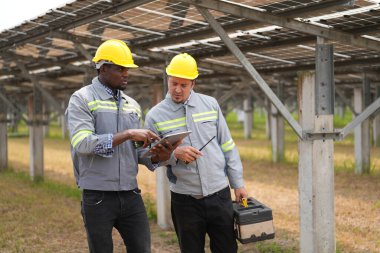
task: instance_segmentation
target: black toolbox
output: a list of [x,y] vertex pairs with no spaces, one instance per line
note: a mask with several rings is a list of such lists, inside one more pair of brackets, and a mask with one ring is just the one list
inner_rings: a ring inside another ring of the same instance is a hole
[[275,235],[274,229],[273,222],[272,210],[268,207],[253,198],[248,198],[247,201],[248,206],[244,207],[241,203],[234,202],[233,201],[235,234],[237,239],[243,244],[253,242],[265,240],[269,239],[273,239]]

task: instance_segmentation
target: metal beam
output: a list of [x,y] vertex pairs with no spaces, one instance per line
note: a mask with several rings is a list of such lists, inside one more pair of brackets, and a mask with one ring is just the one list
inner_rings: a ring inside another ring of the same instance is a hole
[[246,78],[243,77],[241,78],[243,82],[242,85],[248,88],[251,94],[259,103],[263,104],[265,103],[264,101],[254,88],[253,85],[250,84],[251,80],[249,80]]
[[59,67],[71,70],[82,71],[84,72],[87,71],[88,67],[82,66],[77,66],[70,64],[68,64],[52,60],[49,60],[45,58],[36,57],[20,55],[9,51],[8,52],[4,52],[0,54],[8,58],[20,60],[27,62],[38,63],[44,64],[47,66],[38,66],[37,69],[42,68],[46,68],[55,66],[59,66]]
[[[192,28],[186,33],[188,27],[184,26],[186,27],[181,27],[181,32],[173,35],[169,35],[164,38],[145,39],[133,41],[132,45],[143,47],[155,47],[168,46],[168,44],[175,44],[180,43],[187,42],[191,40],[196,40],[201,38],[213,36],[214,33],[212,29],[208,27],[201,28],[194,32]],[[352,0],[323,0],[325,1],[313,2],[305,6],[302,6],[297,8],[284,11],[276,12],[276,15],[290,17],[295,16],[302,17],[316,11],[320,11],[334,6],[345,5]],[[234,32],[237,30],[243,30],[252,26],[257,25],[258,22],[250,20],[246,20],[240,21],[240,20],[232,24],[226,24],[222,27],[228,32]]]
[[298,136],[302,139],[302,128],[289,112],[283,104],[274,93],[245,56],[240,50],[228,36],[227,34],[207,9],[197,6],[198,10],[218,35],[247,71],[250,75],[256,82],[265,94],[276,107],[286,120]]
[[85,58],[91,62],[93,57],[81,43],[75,42],[74,41],[74,45],[76,46],[77,51],[79,51]]
[[3,101],[11,108],[15,111],[19,113],[20,113],[21,117],[24,122],[28,124],[28,120],[26,119],[24,115],[22,115],[22,111],[21,108],[17,107],[17,105],[15,105],[9,100],[8,99],[8,98],[1,93],[0,94],[0,99]]
[[293,10],[286,11],[285,13],[280,11],[275,11],[271,13],[278,14],[286,14],[287,17],[290,17],[299,14],[303,15],[307,14],[310,16],[314,12],[318,11],[319,12],[322,10],[328,9],[331,10],[331,8],[335,7],[339,7],[343,5],[348,6],[348,5],[352,6],[354,1],[355,0],[325,0],[321,1],[316,1],[318,2],[309,1],[309,5],[303,5]]
[[43,89],[39,83],[37,78],[34,76],[30,74],[25,65],[23,62],[19,61],[18,64],[18,66],[21,70],[22,71],[22,75],[31,80],[31,81],[35,86],[41,93],[56,109],[59,113],[63,114],[64,112],[64,111],[61,107],[61,106],[53,96],[48,92],[44,89]]
[[[88,45],[97,46],[101,43],[101,39],[94,39],[82,36],[75,35],[65,32],[55,32],[51,34],[56,38],[62,39],[70,41],[74,41],[76,43],[83,43]],[[219,71],[223,73],[227,73],[235,75],[237,74],[242,75],[247,75],[246,72],[238,69],[233,69],[223,66],[207,62],[202,60],[198,62],[198,66],[202,68],[216,70],[214,71]],[[147,49],[143,49],[139,47],[132,48],[132,52],[138,55],[149,57],[155,59],[162,61],[166,61],[166,59],[172,54],[167,54],[163,53],[150,51]]]
[[350,100],[345,97],[344,93],[340,88],[336,87],[335,86],[335,91],[336,93],[346,106],[348,106],[352,113],[356,116],[359,114],[355,111],[355,110]]
[[380,108],[380,98],[378,98],[371,104],[348,124],[341,130],[341,139],[344,139],[354,128],[360,124],[375,112]]
[[225,92],[221,97],[217,99],[220,106],[221,107],[233,96],[239,91],[235,88],[234,88],[230,90]]
[[[247,75],[245,71],[235,68],[234,69],[223,66],[210,63],[202,60],[201,57],[209,57],[209,54],[205,55],[197,55],[195,52],[194,56],[198,59],[199,67],[210,69],[220,72],[225,73],[230,73],[236,75]],[[101,40],[96,38],[90,38],[82,36],[75,35],[65,32],[53,32],[51,36],[62,39],[90,45],[94,46],[98,46],[101,42]],[[342,67],[350,65],[363,64],[371,64],[380,62],[380,58],[375,58],[371,59],[352,59],[345,61],[340,61],[335,63],[335,67]],[[139,55],[145,56],[156,59],[160,61],[164,61],[168,56],[169,54],[162,53],[158,52],[153,52],[145,49],[139,48],[132,48],[133,52]],[[301,65],[292,66],[275,69],[276,72],[291,72],[299,70],[305,70],[314,69],[315,63],[313,60],[312,62]],[[264,45],[254,45],[259,49],[266,48],[273,45],[273,43],[268,43]],[[268,68],[258,68],[262,73],[267,72],[273,72],[273,68]],[[297,41],[292,40],[288,42],[291,44],[297,43]],[[73,66],[76,70],[78,70],[78,66]],[[219,51],[214,54],[212,55],[219,55]],[[312,37],[307,37],[308,40],[313,39]],[[63,66],[68,66],[67,64],[63,64]],[[223,52],[224,55],[227,52]],[[29,60],[26,57],[25,60]],[[11,74],[9,73],[3,73],[6,74]],[[46,62],[48,65],[50,64]]]
[[380,42],[356,36],[346,32],[329,29],[299,21],[291,18],[283,17],[263,12],[250,8],[244,7],[240,5],[228,2],[213,0],[182,0],[180,1],[190,3],[196,6],[214,10],[234,15],[240,17],[251,19],[269,24],[277,25],[283,27],[304,33],[313,35],[332,40],[338,41],[343,43],[373,50],[380,51]]
[[[303,44],[314,43],[315,39],[315,36],[305,35],[306,36],[287,39],[273,41],[269,41],[266,43],[249,45],[247,46],[242,46],[240,49],[244,52],[249,52],[253,50],[256,52],[270,48],[272,50],[273,50],[287,46],[291,47],[296,45]],[[352,34],[355,36],[359,36],[366,33],[371,32],[379,28],[379,24],[374,24],[372,25],[368,25],[364,27],[349,29],[345,30],[345,32]],[[220,48],[213,51],[213,57],[221,56],[225,55],[229,51],[224,48]],[[209,53],[204,53],[202,51],[192,54],[196,57],[202,57],[209,56]]]

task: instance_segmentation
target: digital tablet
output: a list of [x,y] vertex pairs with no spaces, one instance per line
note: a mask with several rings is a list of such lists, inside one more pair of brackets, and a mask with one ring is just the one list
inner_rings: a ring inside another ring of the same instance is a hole
[[[158,144],[163,144],[164,146],[167,140],[170,144],[173,144],[183,139],[189,135],[192,131],[182,131],[184,132],[180,132],[169,134],[165,136],[159,141],[153,144],[152,148]],[[143,153],[143,157],[144,157],[151,153],[150,152],[151,149],[149,149],[144,155]]]
[[168,141],[171,144],[173,144],[180,140],[184,139],[185,137],[189,135],[192,131],[183,131],[185,132],[181,132],[170,134],[169,134],[163,137],[157,144],[162,144],[166,142],[164,141]]

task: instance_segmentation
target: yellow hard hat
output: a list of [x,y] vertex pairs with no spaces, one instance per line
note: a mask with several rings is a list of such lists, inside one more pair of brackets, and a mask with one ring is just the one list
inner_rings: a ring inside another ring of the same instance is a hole
[[138,66],[134,64],[131,51],[130,50],[126,43],[120,40],[115,39],[111,39],[104,42],[99,46],[96,52],[95,57],[91,60],[95,63],[99,63],[98,62],[103,60],[104,61],[112,62],[113,64],[118,65],[129,68],[137,68]]
[[167,75],[177,77],[193,80],[198,77],[197,63],[196,62],[194,58],[190,55],[186,53],[182,53],[175,56],[167,67],[166,70]]

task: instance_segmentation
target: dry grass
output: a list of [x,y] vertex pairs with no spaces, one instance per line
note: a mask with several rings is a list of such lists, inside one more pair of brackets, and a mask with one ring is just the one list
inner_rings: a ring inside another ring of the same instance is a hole
[[[79,211],[79,199],[71,197],[66,197],[36,186],[24,180],[0,175],[0,196],[2,200],[0,204],[0,252],[85,252],[87,247],[82,222]],[[286,152],[287,161],[282,164],[274,164],[270,162],[270,150],[269,141],[255,133],[254,140],[236,140],[242,157],[245,170],[246,187],[251,194],[272,208],[276,230],[276,239],[267,242],[256,244],[240,245],[240,252],[298,252],[299,230],[297,176],[297,143],[287,141]],[[354,160],[352,143],[340,143],[335,145],[335,164],[336,168],[335,179],[336,231],[338,252],[380,252],[380,194],[379,159],[380,149],[372,149],[372,168],[375,175],[367,176],[353,176],[353,166]],[[46,139],[44,144],[45,152],[45,174],[47,179],[56,182],[75,188],[68,142],[64,140],[56,140]],[[28,170],[29,158],[28,138],[11,138],[9,142],[9,158],[11,167],[20,170]],[[152,241],[153,252],[179,252],[174,233],[169,231],[161,231],[152,223]],[[146,198],[155,200],[155,174],[141,166],[138,180]],[[120,237],[115,233],[115,252],[124,252]]]
[[[64,192],[68,190],[71,191],[68,187],[61,184],[60,188],[52,187],[51,183],[42,183],[34,184],[28,180],[26,176],[8,172],[0,175],[0,197],[1,201],[0,208],[0,252],[5,253],[13,253],[26,252],[30,253],[53,252],[63,253],[72,252],[88,252],[86,237],[80,212],[80,202],[79,195],[65,196]],[[167,252],[178,252],[178,248],[173,239],[174,232],[169,232],[161,231],[154,223],[151,224],[152,240],[152,253]],[[114,253],[125,252],[125,248],[122,240],[116,230],[114,232]]]

